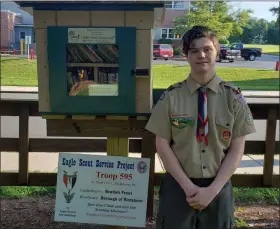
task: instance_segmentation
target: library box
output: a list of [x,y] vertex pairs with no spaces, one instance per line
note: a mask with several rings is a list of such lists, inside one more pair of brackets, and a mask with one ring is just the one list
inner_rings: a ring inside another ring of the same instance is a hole
[[164,3],[157,1],[114,1],[106,2],[102,1],[74,2],[60,2],[24,1],[17,4],[33,14],[36,37],[36,45],[39,97],[39,112],[43,115],[136,115],[150,112],[153,103],[152,93],[152,63],[153,29],[161,24],[164,13]]

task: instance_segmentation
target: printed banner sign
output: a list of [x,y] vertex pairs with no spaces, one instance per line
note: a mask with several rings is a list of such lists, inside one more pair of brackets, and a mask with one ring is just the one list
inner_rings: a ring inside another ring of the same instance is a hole
[[57,177],[57,185],[55,211],[55,221],[72,222],[118,226],[145,227],[149,176],[150,160],[147,158],[139,158],[93,155],[88,154],[60,153]]
[[68,43],[80,43],[99,44],[115,44],[116,42],[116,38],[115,29],[113,28],[68,28]]

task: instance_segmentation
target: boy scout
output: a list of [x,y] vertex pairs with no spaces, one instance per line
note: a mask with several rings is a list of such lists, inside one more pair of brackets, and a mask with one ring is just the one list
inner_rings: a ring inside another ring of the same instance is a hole
[[228,83],[223,81],[215,72],[215,63],[219,50],[218,40],[215,34],[206,27],[196,26],[185,33],[183,37],[183,49],[191,68],[190,75],[183,81],[170,86],[161,97],[153,109],[151,116],[145,128],[155,134],[157,151],[167,171],[160,189],[160,202],[156,224],[156,229],[229,229],[233,227],[234,200],[230,179],[242,159],[245,143],[245,136],[255,132],[255,129],[251,112],[240,90]]

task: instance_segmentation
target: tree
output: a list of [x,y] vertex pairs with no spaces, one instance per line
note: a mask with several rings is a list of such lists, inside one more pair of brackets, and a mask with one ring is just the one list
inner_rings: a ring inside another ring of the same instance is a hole
[[182,36],[186,31],[195,25],[203,25],[208,27],[217,33],[217,35],[220,40],[224,40],[228,39],[232,35],[241,35],[243,31],[243,27],[247,22],[250,16],[251,10],[240,10],[234,11],[230,4],[226,1],[192,1],[191,3],[190,12],[185,15],[186,16],[176,18],[173,22],[174,24],[174,33],[178,33]]
[[276,22],[279,26],[280,24],[280,7],[272,7],[271,9],[270,7],[270,12],[272,12],[274,16],[276,14],[277,15],[277,19]]
[[268,24],[268,29],[266,38],[267,44],[275,44],[279,45],[279,27],[275,24],[278,24],[274,21],[273,21]]

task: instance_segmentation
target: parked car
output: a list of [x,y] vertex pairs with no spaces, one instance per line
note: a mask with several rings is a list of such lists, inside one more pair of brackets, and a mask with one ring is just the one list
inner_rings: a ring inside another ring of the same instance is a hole
[[224,60],[228,60],[230,62],[234,62],[235,59],[240,58],[241,58],[241,51],[237,50],[231,50],[230,47],[224,44],[220,44],[220,50],[219,54],[217,58],[217,62],[222,62]]
[[174,56],[174,52],[173,47],[169,44],[154,44],[153,47],[153,57],[154,61],[156,59],[163,59],[168,60],[168,59],[173,57]]
[[232,50],[240,50],[241,52],[241,57],[245,59],[246,60],[253,61],[257,58],[255,57],[261,57],[262,55],[262,48],[244,48],[244,45],[241,43],[235,43],[230,46],[231,51]]

